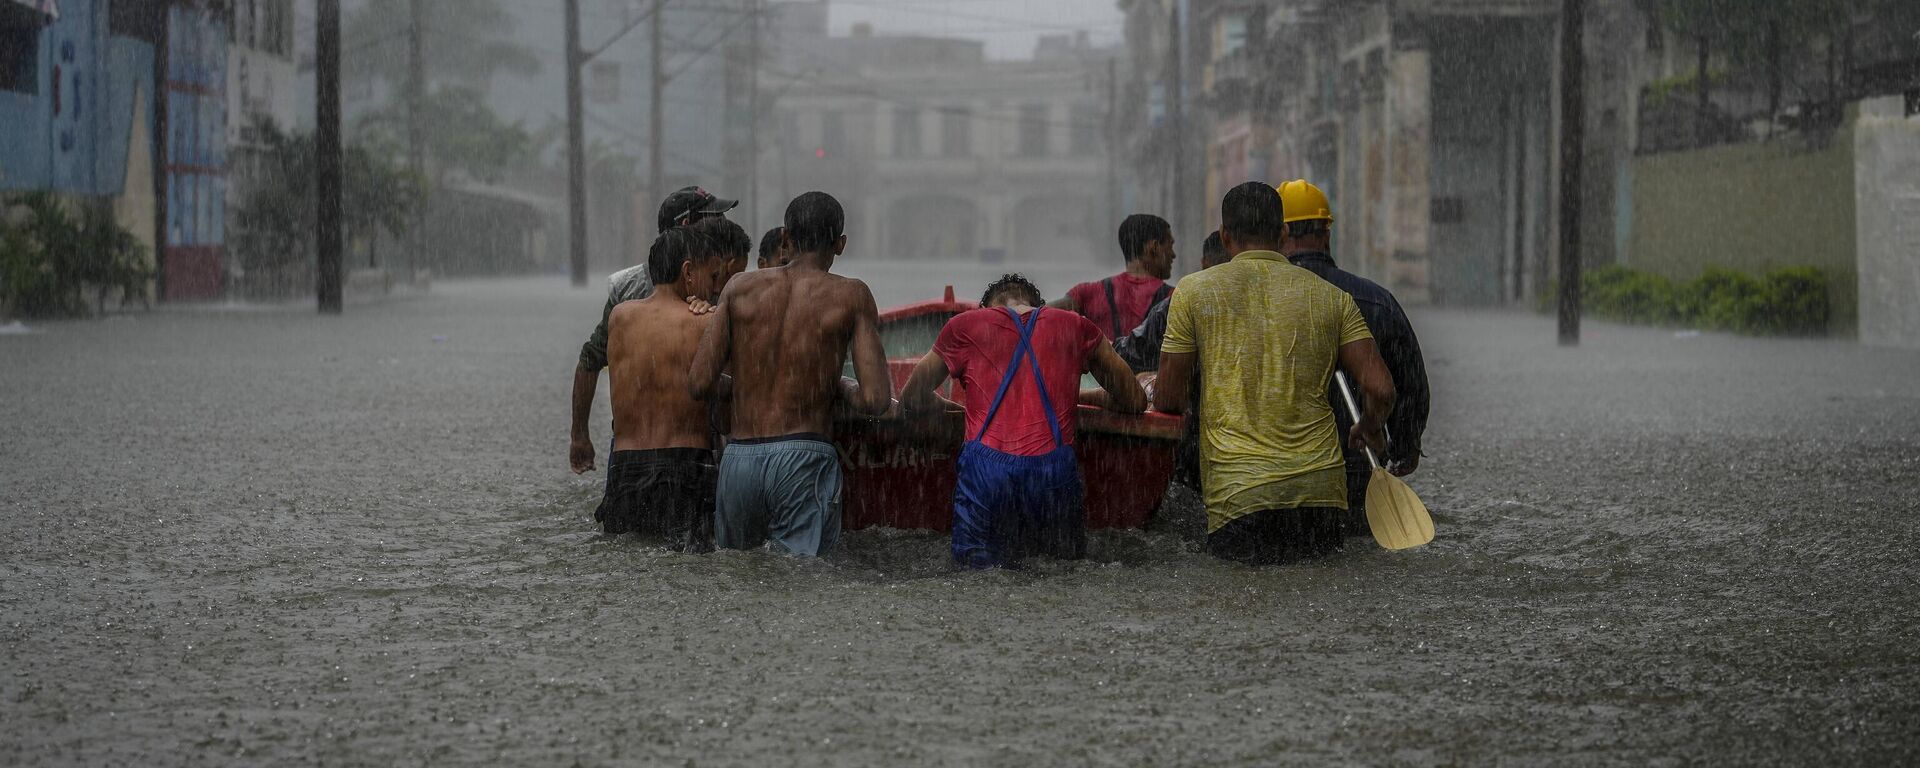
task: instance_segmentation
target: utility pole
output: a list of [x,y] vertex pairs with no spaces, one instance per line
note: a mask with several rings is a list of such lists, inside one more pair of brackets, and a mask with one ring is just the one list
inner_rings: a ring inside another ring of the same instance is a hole
[[1107,66],[1107,105],[1106,115],[1107,161],[1106,186],[1107,202],[1106,211],[1107,221],[1098,222],[1097,226],[1104,227],[1117,218],[1119,213],[1117,173],[1120,133],[1117,109],[1117,69],[1118,55],[1108,57]]
[[1188,50],[1188,2],[1181,0],[1175,6],[1173,22],[1175,41],[1171,47],[1174,58],[1172,97],[1168,100],[1172,117],[1171,131],[1173,147],[1170,155],[1173,168],[1172,193],[1173,199],[1171,209],[1173,231],[1184,237],[1188,232],[1187,212],[1190,207],[1190,191],[1188,187],[1186,120],[1187,116],[1186,73]]
[[649,153],[649,194],[654,195],[653,202],[656,206],[664,198],[662,161],[663,149],[663,95],[666,82],[663,51],[663,9],[657,3],[650,18],[649,71],[650,76]]
[[1585,1],[1581,0],[1563,0],[1561,43],[1561,130],[1560,172],[1558,332],[1560,346],[1577,346],[1580,338],[1582,270],[1581,240],[1584,139],[1584,78],[1583,55]]
[[342,261],[342,162],[340,84],[340,0],[318,0],[316,26],[316,151],[317,224],[316,285],[319,313],[339,315],[342,311],[343,266]]
[[[426,80],[424,56],[425,16],[425,0],[409,0],[410,20],[408,46],[408,80],[406,85],[408,104],[408,169],[418,179],[426,179],[424,154],[426,142],[423,109],[426,96]],[[406,245],[409,272],[415,268],[425,241],[423,230],[426,214],[423,206],[416,206]]]
[[748,97],[749,119],[748,183],[747,198],[749,221],[757,221],[759,215],[758,200],[759,178],[758,170],[760,153],[759,148],[759,78],[762,16],[765,8],[764,0],[749,0],[752,14],[749,48],[749,90]]
[[580,45],[579,0],[565,0],[567,139],[570,264],[571,284],[576,287],[585,287],[587,283],[588,257],[583,112],[581,73],[584,56]]

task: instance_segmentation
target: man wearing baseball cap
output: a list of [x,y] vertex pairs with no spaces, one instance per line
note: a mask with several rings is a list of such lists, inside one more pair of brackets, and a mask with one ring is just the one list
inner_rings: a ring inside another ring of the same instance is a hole
[[[614,273],[609,279],[609,295],[598,324],[582,347],[574,375],[572,391],[570,465],[575,474],[595,470],[595,455],[588,424],[601,370],[607,367],[608,319],[614,307],[625,301],[644,299],[652,294],[653,286],[645,262]],[[657,220],[658,232],[694,224],[705,218],[723,216],[738,204],[737,200],[720,198],[698,186],[688,186],[671,193],[662,203]],[[689,302],[699,312],[712,311],[702,302]]]

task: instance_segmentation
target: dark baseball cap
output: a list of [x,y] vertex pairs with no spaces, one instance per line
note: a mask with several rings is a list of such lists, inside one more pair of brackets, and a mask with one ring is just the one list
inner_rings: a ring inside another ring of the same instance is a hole
[[688,186],[671,193],[662,204],[658,217],[658,229],[663,232],[674,227],[686,224],[695,214],[723,214],[737,206],[739,201],[719,198],[699,186]]

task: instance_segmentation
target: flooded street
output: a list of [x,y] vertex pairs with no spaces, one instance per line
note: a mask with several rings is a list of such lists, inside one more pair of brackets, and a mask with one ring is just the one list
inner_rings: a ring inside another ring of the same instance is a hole
[[[1199,551],[1195,500],[1177,495],[1154,531],[1096,534],[1092,560],[1013,573],[950,572],[944,534],[862,531],[825,564],[743,552],[681,557],[632,538],[602,538],[591,519],[603,475],[566,472],[567,393],[576,354],[604,295],[555,280],[447,283],[427,296],[352,307],[330,320],[305,307],[174,309],[91,322],[36,324],[33,334],[0,337],[0,764],[673,764],[678,765],[1905,764],[1920,756],[1920,354],[1823,341],[1762,340],[1591,323],[1581,348],[1557,348],[1551,316],[1414,309],[1436,393],[1425,462],[1411,480],[1440,527],[1432,546],[1395,554],[1352,539],[1347,553],[1308,565],[1257,570],[1220,564]],[[914,274],[876,276],[882,305],[920,297]],[[607,439],[604,385],[594,438]]]

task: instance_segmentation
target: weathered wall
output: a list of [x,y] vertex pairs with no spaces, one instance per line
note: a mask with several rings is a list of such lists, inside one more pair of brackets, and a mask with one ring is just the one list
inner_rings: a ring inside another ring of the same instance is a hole
[[1850,336],[1856,329],[1857,308],[1854,156],[1852,140],[1844,130],[1825,147],[1811,150],[1785,142],[1714,147],[1695,151],[1642,156],[1633,159],[1632,230],[1626,265],[1677,279],[1692,279],[1708,266],[1721,266],[1757,274],[1774,267],[1806,265],[1820,267],[1829,277],[1833,334]]
[[1857,239],[1859,246],[1859,333],[1862,343],[1920,349],[1920,115],[1907,115],[1902,98],[1897,96],[1862,102],[1854,133],[1855,177],[1858,210]]

